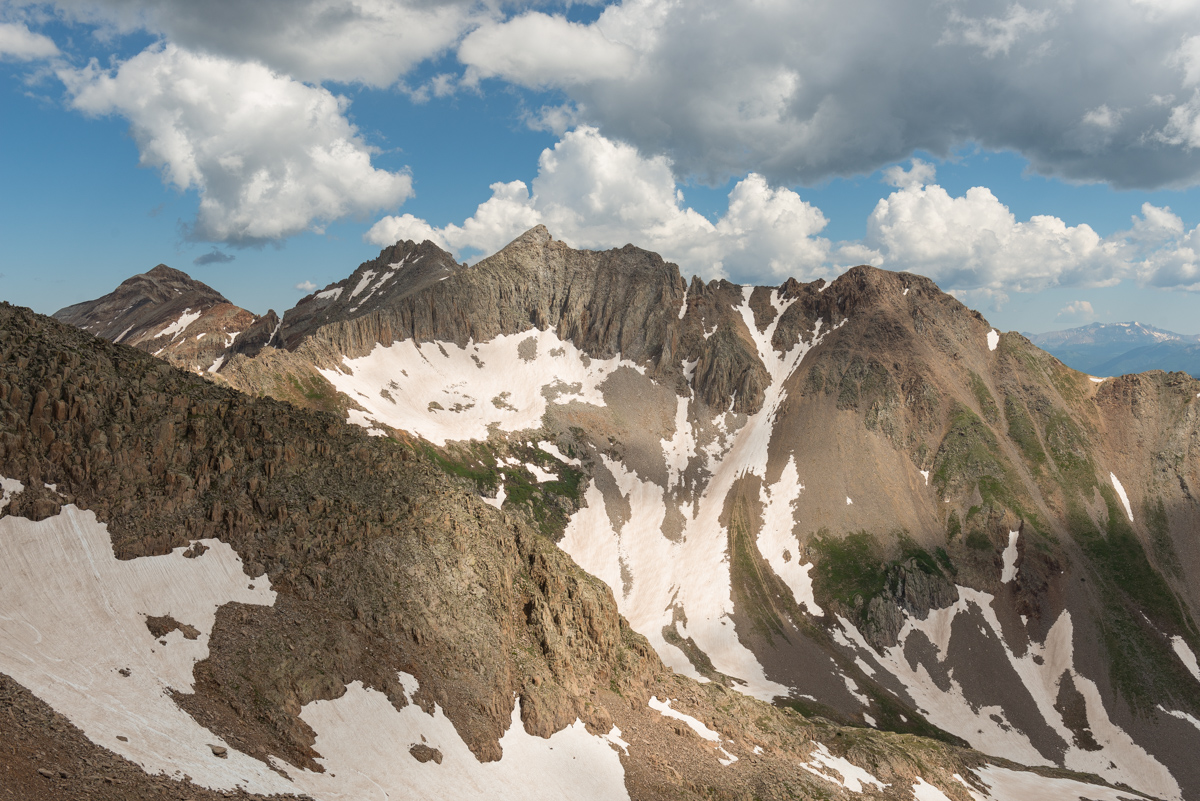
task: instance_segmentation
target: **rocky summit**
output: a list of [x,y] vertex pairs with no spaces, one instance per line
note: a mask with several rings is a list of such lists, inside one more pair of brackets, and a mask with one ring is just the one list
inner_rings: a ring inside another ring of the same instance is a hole
[[540,226],[470,267],[430,243],[400,242],[287,312],[268,336],[197,374],[162,345],[179,300],[145,286],[190,280],[163,267],[125,283],[157,345],[131,350],[110,318],[126,301],[100,299],[57,314],[83,331],[15,308],[0,308],[0,504],[0,666],[5,734],[6,783],[45,797],[95,797],[124,781],[130,797],[205,797],[210,793],[319,798],[599,798],[1189,799],[1200,795],[1200,540],[1200,382],[1180,372],[1098,378],[1072,370],[1017,333],[1002,333],[923,277],[857,266],[832,282],[756,287],[683,279],[676,266],[633,246],[602,252],[572,250]]
[[54,318],[100,337],[144,350],[181,368],[195,372],[214,372],[234,353],[256,353],[277,333],[279,320],[273,310],[259,317],[233,304],[215,290],[182,272],[160,264],[148,272],[131,277],[111,293],[95,300],[69,306],[54,313]]

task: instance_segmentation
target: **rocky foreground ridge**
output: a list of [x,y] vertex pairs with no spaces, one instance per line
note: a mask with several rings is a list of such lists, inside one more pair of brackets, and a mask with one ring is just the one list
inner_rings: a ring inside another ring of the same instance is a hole
[[[213,380],[342,416],[382,441],[400,442],[480,500],[537,531],[610,589],[617,609],[669,669],[720,688],[845,725],[937,738],[1024,763],[1085,771],[1163,798],[1186,798],[1200,790],[1193,754],[1200,745],[1199,543],[1197,382],[1181,374],[1154,373],[1100,380],[1072,371],[1016,334],[1002,334],[922,277],[860,267],[833,281],[759,288],[683,279],[675,266],[633,246],[606,252],[574,251],[537,227],[489,259],[467,268],[429,243],[399,243],[284,314],[276,346],[223,362]],[[974,792],[940,785],[949,798]]]

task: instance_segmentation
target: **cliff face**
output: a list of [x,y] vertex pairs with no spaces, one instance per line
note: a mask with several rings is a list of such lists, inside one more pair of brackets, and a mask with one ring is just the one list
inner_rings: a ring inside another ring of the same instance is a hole
[[223,375],[234,386],[338,411],[373,433],[425,438],[492,503],[529,516],[587,571],[605,580],[631,624],[673,670],[841,720],[909,732],[952,735],[1013,760],[1085,770],[1166,797],[1184,797],[1200,784],[1189,750],[1200,746],[1200,671],[1192,666],[1200,647],[1200,557],[1193,538],[1197,517],[1197,381],[1176,373],[1099,380],[1070,370],[1017,334],[1003,334],[924,278],[858,266],[832,282],[759,287],[684,281],[674,266],[633,247],[599,253],[572,250],[538,227],[476,266],[462,267],[427,244],[400,243],[340,285],[379,289],[353,311],[348,305],[286,342],[289,350],[235,361]]

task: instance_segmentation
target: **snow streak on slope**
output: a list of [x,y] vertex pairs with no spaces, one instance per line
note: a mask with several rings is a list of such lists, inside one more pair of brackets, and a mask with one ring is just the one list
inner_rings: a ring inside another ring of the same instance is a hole
[[[619,730],[604,737],[589,734],[579,720],[546,740],[526,733],[521,722],[519,703],[514,706],[510,727],[500,741],[503,755],[499,762],[479,763],[438,705],[429,715],[410,699],[418,687],[415,677],[399,674],[410,702],[398,712],[383,693],[353,681],[339,699],[309,703],[301,712],[301,719],[316,731],[315,747],[325,773],[303,772],[295,775],[296,792],[305,792],[322,801],[384,801],[397,798],[474,799],[481,801],[557,801],[564,798],[601,801],[628,798],[618,748]],[[440,751],[441,761],[419,762],[410,751],[416,744]],[[295,773],[290,766],[278,763],[286,772]]]
[[[118,562],[113,553],[106,525],[98,523],[93,513],[67,505],[59,515],[37,522],[14,516],[0,519],[0,669],[68,718],[94,742],[142,766],[147,772],[192,777],[193,782],[221,790],[240,786],[257,793],[290,792],[290,786],[264,764],[230,748],[226,760],[214,756],[209,744],[226,745],[221,739],[199,725],[167,695],[168,688],[192,692],[192,665],[208,656],[208,641],[219,605],[231,602],[271,605],[275,599],[266,576],[248,580],[237,556],[227,544],[205,539],[208,550],[195,559],[184,558],[182,547],[167,555]],[[148,630],[145,617],[167,615],[200,631],[199,639],[187,640],[179,629],[166,634],[164,646]]]
[[874,785],[877,790],[882,790],[890,785],[883,783],[867,771],[855,765],[844,758],[834,756],[824,744],[818,742],[808,763],[800,763],[800,767],[826,780],[844,787],[854,793],[861,794],[866,786]]
[[[871,649],[857,629],[843,617],[838,619],[850,640],[882,664],[887,671],[899,679],[914,702],[931,723],[965,739],[978,750],[1030,765],[1052,764],[1008,718],[1002,706],[979,706],[968,701],[952,669],[948,679],[949,689],[940,689],[923,661],[911,661],[906,653],[906,641],[915,634],[932,644],[939,663],[945,663],[954,633],[984,625],[983,634],[996,640],[1045,722],[1066,744],[1062,766],[1075,771],[1096,774],[1111,782],[1122,782],[1164,798],[1181,799],[1180,788],[1167,769],[1108,718],[1097,684],[1076,671],[1073,661],[1073,629],[1070,613],[1063,611],[1041,644],[1031,641],[1024,655],[1016,656],[1003,637],[1002,628],[992,606],[992,595],[959,585],[959,600],[952,606],[931,611],[923,621],[908,616],[898,638],[898,644],[879,653]],[[1084,700],[1087,726],[1101,749],[1090,751],[1075,744],[1077,739],[1056,708],[1064,673]]]
[[452,440],[487,439],[489,425],[511,432],[538,427],[549,402],[564,404],[574,400],[605,406],[599,386],[622,365],[643,372],[644,368],[622,359],[594,360],[550,330],[534,330],[460,348],[450,343],[419,343],[409,340],[375,348],[368,356],[344,360],[344,370],[320,370],[321,375],[363,408],[349,411],[350,422],[369,428],[380,424],[415,433],[441,446]]
[[797,603],[804,605],[809,614],[820,616],[824,614],[815,600],[810,572],[813,567],[812,563],[801,563],[798,557],[798,539],[793,535],[794,521],[794,506],[800,493],[804,488],[799,480],[794,458],[790,456],[778,482],[769,488],[763,515],[763,523],[757,538],[757,547],[775,574],[783,580],[791,590]]
[[1134,521],[1131,505],[1126,491],[1121,483],[1114,473],[1110,473],[1110,478],[1115,489],[1122,503],[1130,523]]
[[[585,496],[589,506],[573,517],[560,544],[583,568],[610,584],[620,608],[635,630],[647,637],[665,662],[677,672],[696,678],[700,676],[682,650],[665,641],[663,628],[672,628],[684,640],[691,638],[719,672],[735,679],[740,690],[766,700],[791,693],[788,687],[767,679],[755,655],[739,641],[732,622],[733,607],[727,531],[720,519],[733,484],[751,473],[766,480],[768,451],[775,415],[786,398],[784,382],[821,338],[819,320],[811,342],[800,342],[781,355],[770,345],[776,325],[792,301],[782,302],[775,290],[769,299],[778,314],[763,332],[757,330],[749,301],[753,288],[746,286],[738,309],[771,379],[761,410],[727,438],[725,450],[705,449],[711,480],[693,504],[681,506],[684,517],[682,535],[672,542],[660,530],[666,515],[666,491],[659,485],[642,479],[606,457],[601,457],[632,509],[630,519],[615,529],[604,507],[602,494],[592,485]],[[686,414],[677,410],[675,435],[662,443],[672,486],[687,463],[683,455],[695,440]],[[798,479],[785,476],[776,485],[781,509],[774,512],[775,529],[767,535],[773,544],[791,535],[790,506],[800,485]],[[806,590],[807,570],[797,567],[784,573],[798,600],[809,604],[812,591]]]
[[722,736],[694,717],[671,708],[672,700],[660,701],[653,695],[648,703],[649,707],[659,712],[661,715],[679,720],[685,724],[702,738],[714,744],[716,748],[724,757],[718,757],[719,764],[726,766],[738,761],[738,757],[728,752],[721,746]]

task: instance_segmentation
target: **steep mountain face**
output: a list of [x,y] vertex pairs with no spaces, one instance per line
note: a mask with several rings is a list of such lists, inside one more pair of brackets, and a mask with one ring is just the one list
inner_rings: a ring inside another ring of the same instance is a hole
[[280,321],[272,310],[261,318],[231,303],[217,291],[182,272],[161,264],[146,273],[133,276],[108,295],[61,309],[53,315],[56,319],[108,340],[132,346],[153,354],[180,368],[194,372],[216,372],[233,353],[254,354],[269,342]]
[[322,294],[337,311],[284,315],[285,348],[233,359],[221,375],[231,386],[337,412],[374,435],[414,443],[448,472],[470,481],[483,501],[527,519],[612,590],[619,611],[675,673],[847,724],[941,737],[1019,762],[1080,770],[1168,799],[1200,794],[1200,770],[1191,755],[1200,749],[1200,541],[1199,382],[1175,372],[1099,380],[1071,370],[1018,334],[1002,334],[924,278],[859,267],[833,281],[760,288],[683,280],[674,266],[634,247],[600,253],[571,250],[539,227],[469,269],[428,244],[400,243]]
[[1179,371],[1200,378],[1200,337],[1183,335],[1134,322],[1124,323],[1094,323],[1087,326],[1055,332],[1028,335],[1032,342],[1075,369],[1100,376],[1122,375],[1152,370]]
[[[0,305],[0,554],[0,726],[4,785],[41,798],[307,797],[312,798],[827,798],[980,799],[1141,797],[1053,771],[1028,773],[941,741],[833,724],[759,701],[713,680],[703,684],[666,670],[647,639],[629,627],[609,586],[584,572],[543,532],[530,482],[519,486],[518,473],[546,466],[566,485],[590,472],[585,511],[605,508],[602,467],[626,485],[633,480],[616,461],[618,428],[608,456],[575,439],[576,457],[505,439],[509,502],[500,510],[479,495],[480,473],[425,445],[372,436],[327,414],[241,394],[127,348],[5,304]],[[585,416],[610,407],[548,400]],[[641,371],[621,364],[610,374],[640,380]],[[477,454],[503,449],[495,439]],[[678,626],[702,627],[699,615]]]

